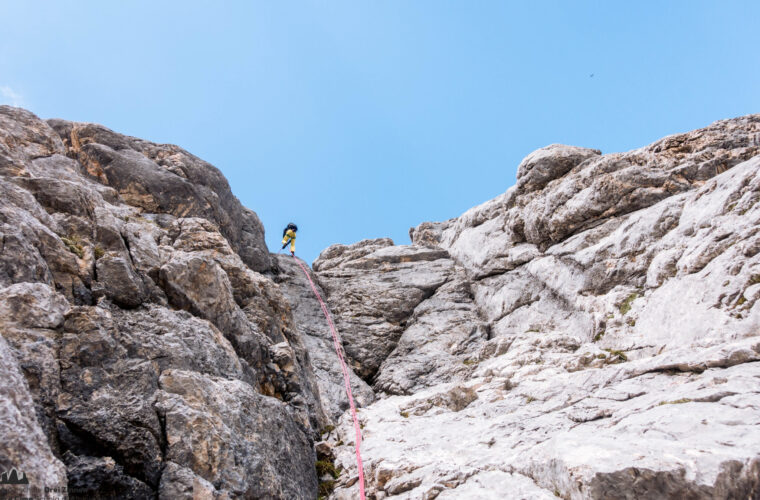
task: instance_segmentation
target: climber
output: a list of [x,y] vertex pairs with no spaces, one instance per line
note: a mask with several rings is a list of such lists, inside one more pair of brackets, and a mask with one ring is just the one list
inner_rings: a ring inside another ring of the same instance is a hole
[[282,249],[285,249],[288,243],[292,244],[290,250],[292,256],[294,255],[295,247],[296,233],[298,229],[296,225],[291,222],[287,226],[283,231],[283,238],[282,242],[283,244]]

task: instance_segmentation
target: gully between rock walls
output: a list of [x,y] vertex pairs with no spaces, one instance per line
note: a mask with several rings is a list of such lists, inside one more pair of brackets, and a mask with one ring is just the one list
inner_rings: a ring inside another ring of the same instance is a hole
[[[759,498],[760,402],[756,381],[760,375],[760,246],[759,115],[727,120],[626,153],[603,155],[597,150],[555,145],[533,152],[519,166],[517,184],[502,195],[446,222],[425,223],[410,231],[410,246],[382,239],[328,247],[309,268],[294,257],[269,254],[257,214],[241,206],[218,169],[179,148],[120,135],[98,125],[40,119],[27,111],[0,106],[0,304],[2,393],[0,470],[25,473],[30,485],[1,485],[0,495],[41,496],[47,491],[89,498],[358,498],[364,485],[367,498]],[[359,480],[357,449],[363,462],[365,485]],[[357,406],[356,426],[346,387]]]

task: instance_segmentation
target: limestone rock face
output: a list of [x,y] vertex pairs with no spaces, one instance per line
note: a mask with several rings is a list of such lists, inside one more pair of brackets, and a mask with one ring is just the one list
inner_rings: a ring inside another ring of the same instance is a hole
[[[470,370],[464,362],[474,339],[484,337],[486,333],[478,319],[464,275],[445,250],[418,246],[394,246],[390,239],[363,241],[351,246],[335,245],[322,252],[313,265],[320,283],[324,288],[347,354],[357,374],[367,381],[375,383],[375,387],[391,393],[406,393],[416,387],[424,387],[446,376],[464,375]],[[392,355],[394,360],[386,365],[382,364]]]
[[517,168],[517,184],[522,191],[527,192],[543,188],[549,182],[560,177],[585,161],[602,153],[598,150],[554,144],[535,151],[526,157]]
[[15,357],[4,338],[0,337],[0,375],[2,379],[0,386],[0,428],[3,438],[0,444],[0,467],[3,473],[11,473],[12,469],[16,469],[18,478],[26,476],[29,486],[2,486],[3,497],[19,497],[25,495],[31,495],[42,497],[45,493],[45,487],[65,489],[67,484],[66,469],[61,461],[53,454],[46,437],[35,416],[34,405],[28,385],[19,367]]
[[178,217],[198,216],[213,222],[246,264],[257,272],[270,269],[269,255],[264,240],[263,226],[254,212],[243,207],[231,192],[228,182],[218,169],[176,146],[161,145],[115,133],[100,125],[74,123],[61,120],[49,120],[47,130],[55,130],[65,146],[65,154],[78,161],[81,170],[91,178],[98,180],[114,189],[126,203],[150,213],[168,213]]
[[[406,277],[421,272],[441,285],[413,305],[415,313],[372,339],[387,346],[373,383],[378,400],[360,412],[364,435],[363,452],[369,492],[377,497],[422,498],[760,498],[760,304],[760,115],[717,122],[704,129],[669,137],[630,153],[601,155],[597,151],[554,145],[530,154],[519,167],[517,184],[502,195],[446,222],[425,223],[411,230],[411,247],[381,246],[384,255],[442,252],[440,274],[426,261],[409,261]],[[331,247],[314,264],[332,307],[347,331],[386,317],[365,306],[384,303],[398,296],[393,264],[376,271],[376,242],[363,242],[347,248]],[[455,331],[450,325],[468,325],[476,333],[466,338],[468,372],[463,377],[457,357],[432,356],[442,362],[433,381],[410,367],[410,361],[425,358],[440,335],[441,323],[426,321],[426,310],[448,318],[445,331]],[[333,497],[349,498],[356,493],[352,426],[344,415],[334,447],[337,463],[344,468]],[[360,288],[358,274],[373,285]],[[360,304],[357,289],[370,296]],[[391,282],[384,290],[374,283]]]
[[[248,498],[309,498],[317,490],[317,478],[314,472],[312,443],[297,425],[297,416],[292,415],[288,405],[256,393],[250,385],[237,380],[212,377],[193,372],[167,370],[162,373],[159,383],[161,388],[155,405],[165,421],[167,445],[166,458],[174,463],[194,471],[212,484],[225,484],[232,496]],[[205,445],[198,447],[199,441]]]
[[175,146],[160,145],[117,134],[101,126],[53,120],[46,122],[23,110],[0,105],[0,354],[5,394],[0,419],[3,429],[2,471],[15,467],[28,475],[34,496],[46,487],[68,487],[69,495],[92,498],[316,498],[317,486],[313,440],[332,419],[325,412],[316,377],[289,302],[272,279],[276,270],[264,243],[263,227],[254,213],[242,207],[217,169]]
[[[602,155],[596,150],[554,144],[530,154],[520,165],[515,187],[449,221],[424,223],[410,230],[411,246],[380,239],[326,248],[308,273],[327,302],[347,358],[364,439],[362,447],[369,498],[679,498],[760,499],[760,115],[750,115],[670,137],[628,153]],[[258,217],[238,203],[219,170],[179,148],[120,135],[98,125],[39,119],[27,111],[0,105],[0,431],[0,468],[25,473],[31,484],[0,491],[0,495],[41,496],[46,488],[67,488],[70,496],[167,499],[314,498],[335,486],[330,498],[356,498],[355,436],[332,336],[298,260],[268,253]]]
[[[276,255],[276,262],[281,271],[277,279],[284,295],[293,306],[293,314],[297,328],[301,335],[315,374],[322,405],[329,417],[335,422],[350,407],[345,392],[344,379],[336,353],[332,336],[318,300],[314,295],[309,282],[292,256]],[[357,406],[364,407],[373,402],[375,397],[371,388],[349,368],[352,391]],[[319,293],[324,297],[325,293],[316,283],[316,276],[311,276]]]

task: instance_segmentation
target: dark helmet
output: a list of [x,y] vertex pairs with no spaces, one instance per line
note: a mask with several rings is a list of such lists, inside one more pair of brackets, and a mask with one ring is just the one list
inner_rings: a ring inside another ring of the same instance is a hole
[[292,231],[297,231],[298,229],[295,223],[290,222],[287,227],[287,229],[294,230]]

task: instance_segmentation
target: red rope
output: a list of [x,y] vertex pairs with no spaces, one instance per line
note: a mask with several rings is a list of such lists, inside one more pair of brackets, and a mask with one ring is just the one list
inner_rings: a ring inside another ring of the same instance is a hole
[[361,500],[366,500],[364,478],[363,464],[360,452],[361,439],[361,431],[352,394],[348,369],[346,365],[335,327],[325,304],[314,284],[307,270],[301,262],[294,255],[293,257],[306,276],[314,293],[319,301],[323,312],[331,331],[335,349],[341,364],[346,392],[349,400],[356,435],[355,444],[355,448],[359,477],[360,496]]

